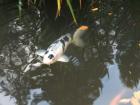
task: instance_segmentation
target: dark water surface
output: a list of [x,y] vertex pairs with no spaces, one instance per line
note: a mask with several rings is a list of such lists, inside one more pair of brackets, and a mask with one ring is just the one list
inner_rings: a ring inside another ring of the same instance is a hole
[[11,4],[4,6],[0,7],[0,53],[0,105],[116,105],[111,103],[115,96],[121,95],[121,98],[126,97],[131,97],[134,92],[140,90],[139,78],[140,80],[140,12],[139,1],[126,2],[121,0],[117,1],[115,0],[112,2],[104,2],[102,5],[102,11],[89,11],[85,16],[89,21],[85,24],[89,26],[89,30],[83,38],[86,43],[85,48],[81,48],[71,45],[66,52],[67,55],[75,57],[80,61],[80,65],[76,66],[74,62],[64,63],[58,62],[50,66],[43,65],[43,66],[37,68],[33,68],[27,73],[23,74],[23,72],[26,68],[35,55],[35,50],[42,48],[46,48],[56,39],[62,35],[68,32],[73,33],[77,27],[73,25],[69,25],[66,27],[61,24],[61,26],[56,26],[46,22],[45,30],[43,30],[42,21],[40,17],[40,12],[36,9],[32,11],[24,10],[22,13],[22,20],[19,19],[16,4]]

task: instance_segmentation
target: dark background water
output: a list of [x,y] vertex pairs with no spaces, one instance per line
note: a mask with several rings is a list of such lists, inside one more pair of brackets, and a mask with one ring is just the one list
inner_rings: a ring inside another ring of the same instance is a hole
[[[54,19],[55,13],[48,10],[44,12],[44,7],[42,11],[40,11],[32,6],[31,9],[24,7],[21,19],[19,19],[17,5],[18,4],[12,1],[10,2],[0,2],[0,21],[0,83],[0,87],[1,91],[0,96],[0,104],[5,105],[109,105],[112,99],[123,91],[125,91],[123,97],[131,97],[132,93],[140,88],[139,83],[140,75],[139,71],[140,67],[140,29],[140,2],[137,0],[133,0],[127,1],[123,0],[93,1],[93,7],[89,6],[90,7],[83,6],[84,9],[80,11],[77,15],[78,21],[80,25],[89,25],[89,30],[83,38],[86,43],[85,48],[79,48],[73,45],[69,46],[68,50],[66,52],[67,55],[71,55],[78,58],[80,62],[80,66],[75,66],[73,62],[66,63],[58,62],[48,67],[49,66],[44,65],[38,68],[34,68],[30,71],[25,74],[23,72],[28,64],[29,64],[29,60],[33,58],[36,50],[41,48],[45,48],[60,36],[69,32],[72,34],[77,27],[71,20],[70,14],[63,10],[61,18]],[[100,9],[97,12],[90,9],[96,6]],[[48,11],[48,15],[43,14]]]

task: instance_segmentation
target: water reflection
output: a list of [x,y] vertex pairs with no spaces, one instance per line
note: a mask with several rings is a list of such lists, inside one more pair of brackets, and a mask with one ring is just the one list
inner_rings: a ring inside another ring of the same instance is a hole
[[[34,56],[34,53],[37,48],[38,42],[38,35],[40,28],[36,31],[32,22],[26,25],[26,20],[25,23],[20,23],[18,17],[12,21],[8,24],[9,29],[8,34],[9,34],[8,38],[8,42],[1,48],[0,58],[1,76],[1,87],[2,91],[4,91],[6,95],[9,95],[16,99],[16,104],[20,105],[35,104],[43,102],[47,102],[49,104],[75,104],[79,105],[82,104],[86,104],[91,105],[95,99],[100,96],[100,92],[103,86],[100,79],[107,73],[106,62],[110,62],[112,56],[108,57],[108,52],[111,56],[112,51],[110,46],[106,48],[106,45],[102,46],[102,44],[97,44],[103,42],[97,42],[95,47],[91,43],[84,49],[78,49],[72,45],[67,52],[69,55],[73,55],[79,58],[81,62],[81,65],[77,67],[70,63],[64,64],[59,62],[49,67],[45,65],[40,67],[35,70],[31,71],[24,75],[23,74],[24,69],[30,61]],[[32,91],[38,88],[42,88],[33,92]],[[41,91],[40,93],[34,94],[39,91]],[[76,48],[78,50],[72,50]],[[42,101],[46,99],[48,101]],[[94,64],[94,68],[92,68],[93,66]]]
[[[17,17],[13,19],[0,29],[4,29],[1,33],[2,35],[0,39],[4,39],[4,41],[0,41],[0,86],[1,92],[5,92],[5,95],[10,96],[15,100],[17,105],[40,105],[44,104],[49,105],[65,105],[63,104],[72,105],[72,104],[79,105],[90,105],[94,104],[94,101],[99,97],[101,92],[104,87],[101,80],[105,75],[109,76],[107,64],[113,64],[112,60],[114,57],[112,47],[117,38],[118,45],[117,50],[118,50],[116,58],[120,71],[122,81],[129,87],[137,86],[139,79],[139,75],[138,71],[139,67],[139,57],[139,40],[132,35],[133,31],[131,30],[127,33],[123,34],[126,32],[126,28],[122,28],[125,22],[132,19],[127,15],[125,16],[124,12],[128,14],[130,13],[125,11],[128,9],[124,7],[123,1],[120,0],[120,2],[103,2],[103,4],[98,3],[98,6],[104,7],[104,11],[99,11],[95,13],[89,12],[87,17],[85,16],[88,21],[84,22],[95,24],[89,24],[91,28],[87,34],[84,38],[86,45],[85,49],[78,48],[75,46],[70,46],[66,54],[74,56],[78,58],[80,62],[80,66],[75,66],[71,63],[66,63],[58,62],[50,66],[44,65],[38,68],[34,68],[30,71],[25,74],[22,74],[26,67],[35,56],[34,52],[39,48],[45,48],[62,34],[69,32],[73,32],[76,28],[75,26],[69,28],[65,30],[63,25],[56,29],[55,28],[56,26],[48,23],[45,27],[41,24],[47,20],[40,21],[40,14],[38,10],[34,10],[30,13],[25,12],[21,22]],[[127,16],[129,17],[124,21],[121,19],[126,17]],[[128,24],[133,23],[132,21],[129,21]],[[119,10],[116,8],[120,8]]]
[[[28,90],[30,86],[26,85],[26,80],[25,82],[23,79],[22,72],[27,64],[28,64],[29,59],[33,57],[34,51],[35,50],[34,41],[33,35],[36,34],[36,37],[39,31],[39,27],[36,27],[33,21],[29,22],[29,16],[27,15],[26,14],[23,18],[24,21],[22,22],[18,19],[20,18],[16,18],[10,21],[9,23],[5,24],[7,31],[4,30],[2,34],[6,36],[1,36],[3,40],[4,38],[4,44],[2,40],[1,44],[0,57],[0,70],[1,70],[0,74],[1,82],[0,80],[1,88],[1,92],[8,97],[8,95],[10,100],[10,97],[15,100],[15,98],[18,105],[27,105],[27,103],[26,98],[29,90]],[[34,18],[34,22],[35,21],[35,19],[38,24],[38,19],[36,18]],[[14,103],[15,101],[13,102],[10,103],[14,105]],[[10,11],[11,13],[14,11]],[[33,27],[34,25],[35,27]],[[24,83],[25,85],[23,85]]]
[[122,82],[123,80],[124,84],[131,88],[136,87],[138,85],[140,77],[139,73],[140,65],[139,67],[140,63],[140,54],[139,39],[135,38],[135,35],[131,35],[133,34],[129,32],[130,33],[125,34],[125,36],[121,37],[121,39],[119,43],[117,57],[117,61],[119,65],[119,67],[121,74]]
[[[127,87],[132,88],[137,87],[140,78],[139,73],[140,65],[139,67],[140,61],[140,54],[139,40],[140,42],[139,33],[140,33],[139,28],[140,26],[138,21],[140,18],[139,19],[139,14],[135,11],[139,10],[137,5],[140,4],[140,2],[135,1],[131,1],[129,6],[132,8],[131,11],[131,12],[127,12],[127,14],[130,13],[126,19],[125,21],[127,21],[127,27],[124,25],[121,26],[126,27],[125,30],[123,28],[122,30],[118,36],[118,48],[117,57],[116,59],[119,66],[119,67],[121,74],[121,78],[123,82]],[[132,11],[134,13],[131,13]],[[130,27],[132,28],[129,28]]]

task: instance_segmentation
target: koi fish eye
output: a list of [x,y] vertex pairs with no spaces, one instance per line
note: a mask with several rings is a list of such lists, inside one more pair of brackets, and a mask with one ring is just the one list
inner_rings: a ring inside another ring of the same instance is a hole
[[52,54],[51,54],[47,57],[50,59],[51,59],[55,56]]

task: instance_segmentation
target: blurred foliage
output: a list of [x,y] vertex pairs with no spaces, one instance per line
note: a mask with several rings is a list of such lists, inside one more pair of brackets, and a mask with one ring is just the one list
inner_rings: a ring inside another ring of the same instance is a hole
[[[57,2],[57,8],[56,17],[60,16],[61,12],[62,6],[66,4],[67,5],[70,11],[72,16],[75,23],[76,25],[77,23],[77,22],[73,7],[72,6],[72,1],[74,0],[66,0],[66,2],[65,4],[64,0],[56,0]],[[30,5],[36,5],[37,9],[38,7],[41,3],[43,3],[48,2],[44,0],[28,0],[22,1],[24,0],[19,0],[18,5],[19,12],[19,16],[21,16],[22,7],[22,5],[23,7],[22,2],[26,2],[28,3],[28,7]],[[82,7],[82,0],[79,0],[79,3],[81,9]],[[44,5],[46,4],[42,4]],[[23,3],[24,4],[26,3]]]
[[140,77],[139,73],[140,67],[140,46],[139,48],[140,38],[139,33],[140,33],[139,29],[140,25],[139,20],[140,20],[140,16],[138,12],[140,9],[139,10],[138,5],[140,5],[140,1],[135,0],[130,2],[129,1],[129,5],[131,9],[129,11],[126,7],[127,11],[124,14],[123,24],[120,26],[122,27],[120,32],[117,37],[117,41],[118,45],[117,49],[118,49],[116,56],[116,60],[118,64],[120,72],[120,76],[122,81],[125,85],[126,86],[130,88],[134,88],[138,86],[139,84]]

